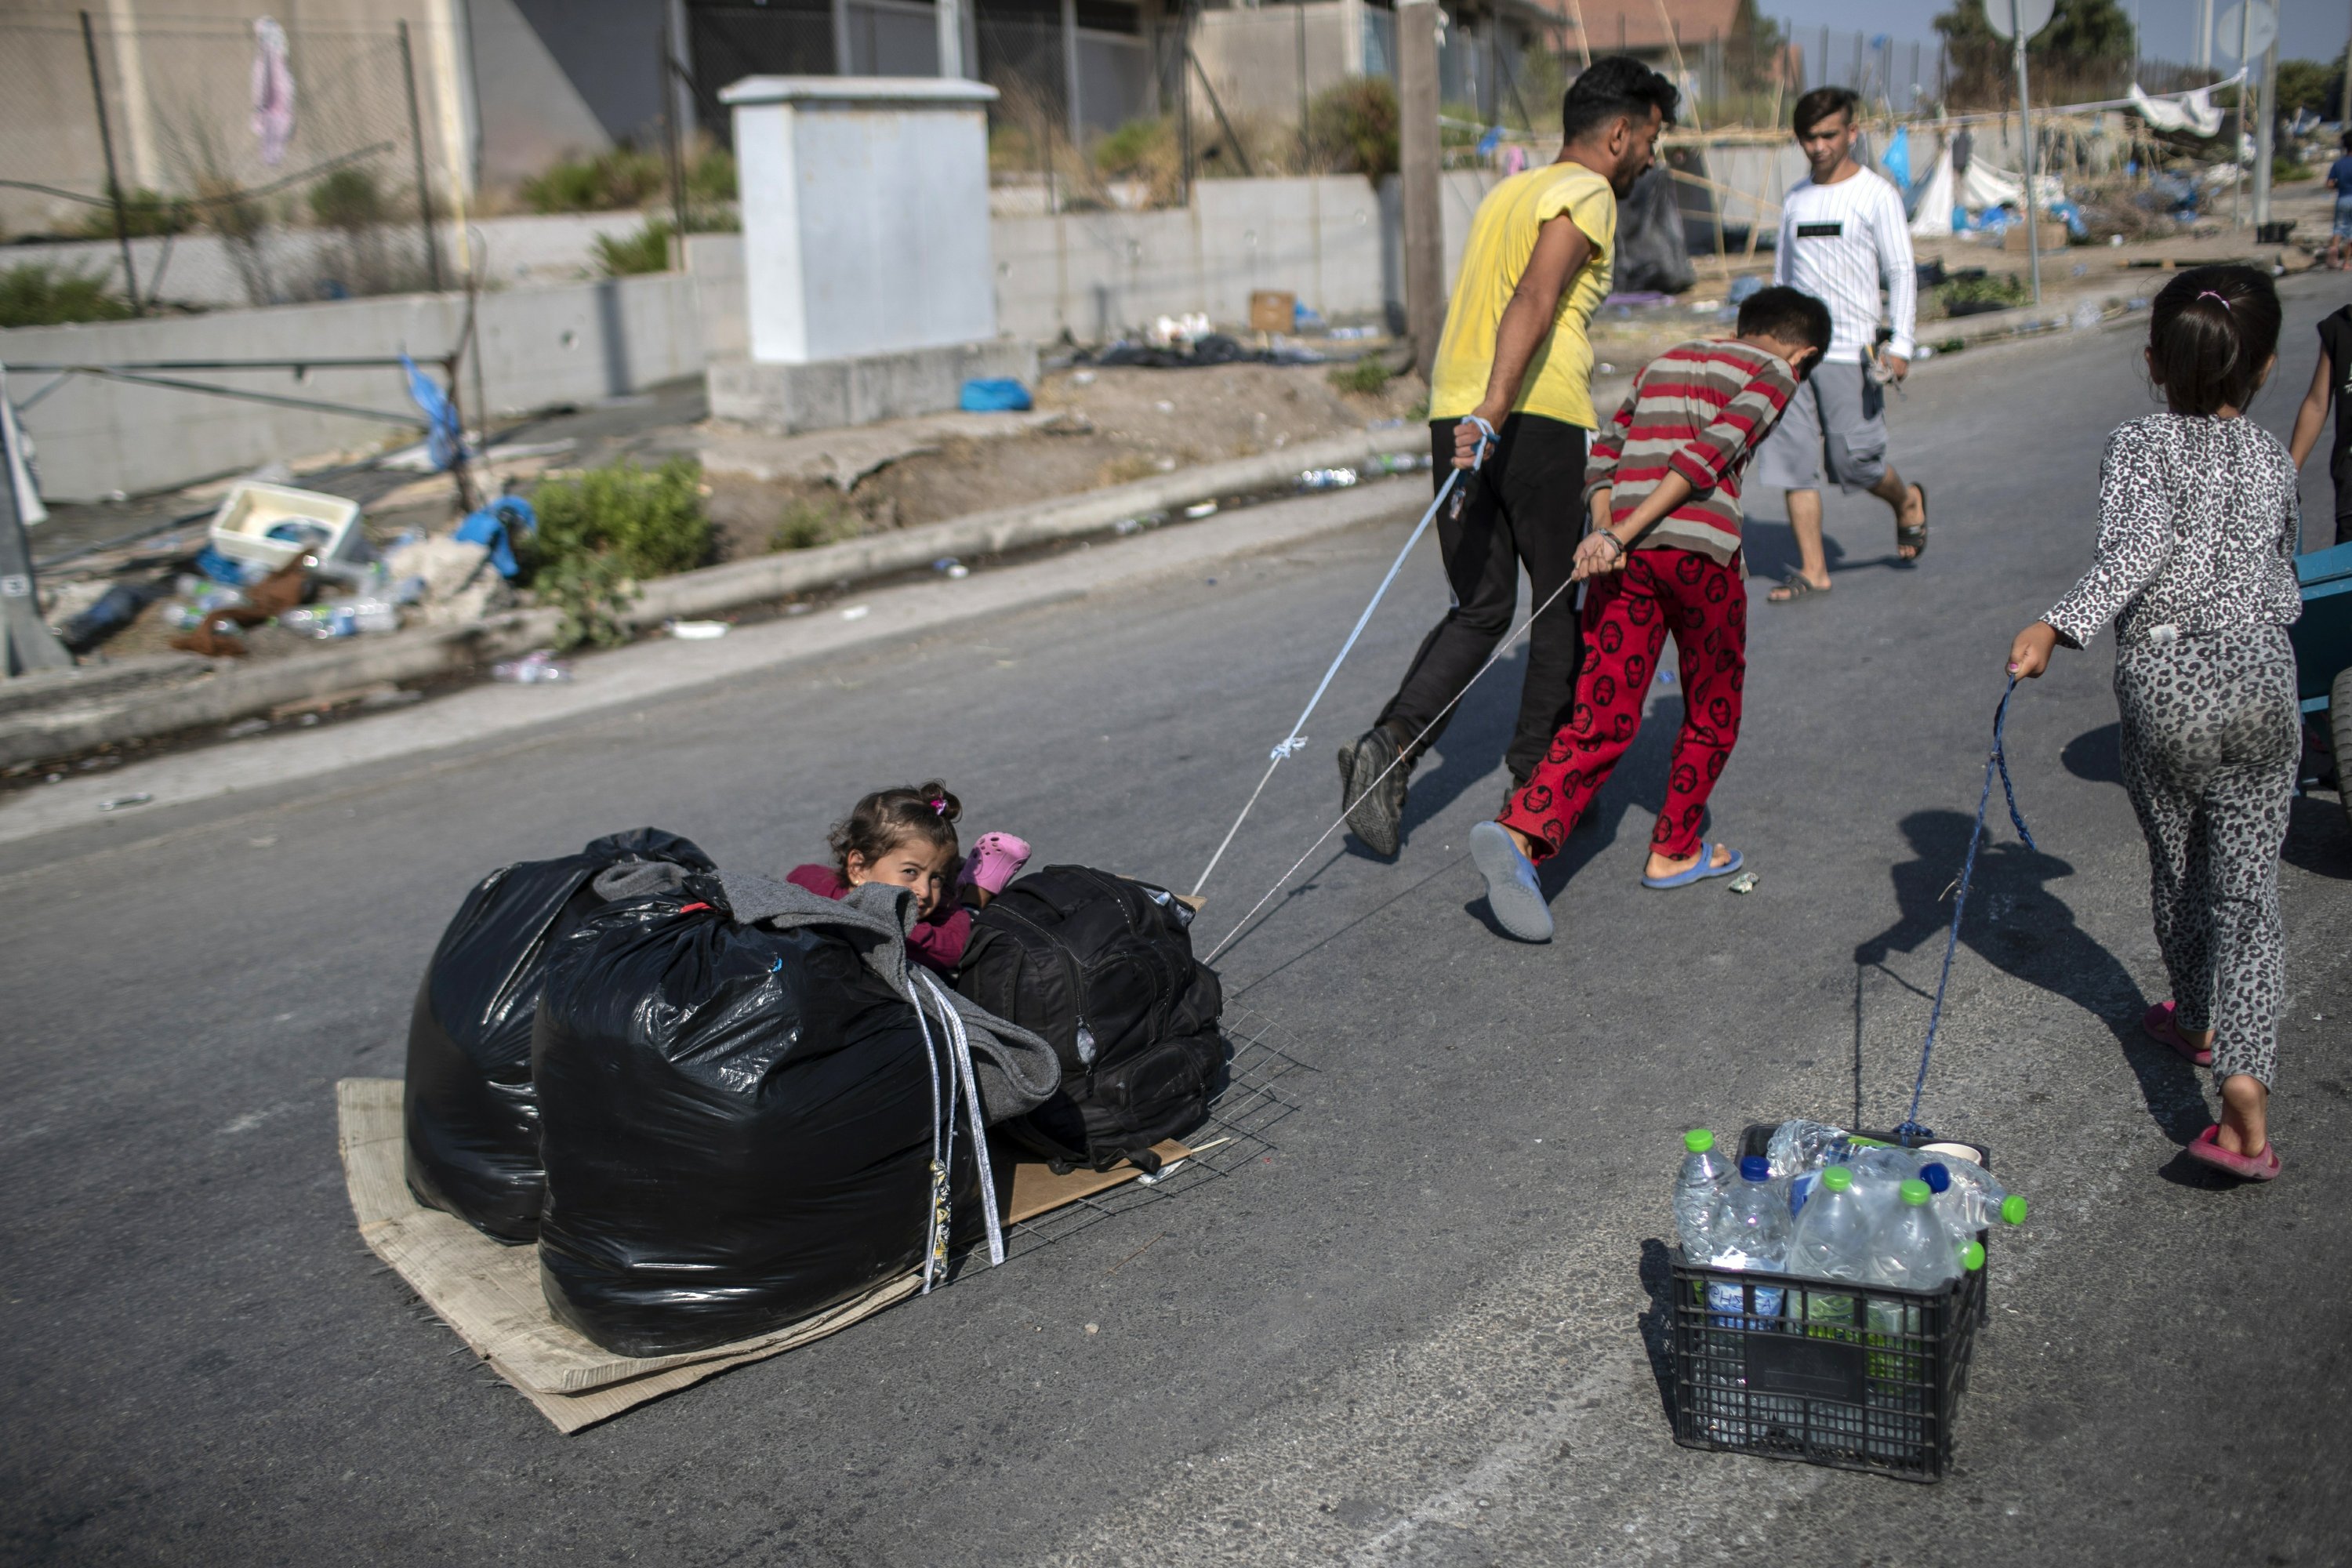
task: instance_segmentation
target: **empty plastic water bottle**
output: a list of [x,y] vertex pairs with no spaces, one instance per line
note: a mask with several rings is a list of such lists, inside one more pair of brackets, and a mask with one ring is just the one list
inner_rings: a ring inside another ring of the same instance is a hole
[[1696,1262],[1711,1256],[1710,1225],[1723,1187],[1733,1169],[1727,1159],[1715,1150],[1715,1135],[1704,1128],[1687,1131],[1684,1142],[1686,1152],[1675,1180],[1673,1209],[1685,1259]]
[[1850,1135],[1843,1129],[1803,1120],[1794,1120],[1782,1123],[1770,1137],[1767,1152],[1772,1175],[1785,1179],[1812,1173],[1843,1159]]
[[1981,1165],[1949,1154],[1937,1157],[1949,1176],[1950,1189],[1937,1199],[1936,1207],[1956,1237],[1967,1237],[1998,1225],[2021,1226],[2027,1216],[2027,1200],[2021,1194],[2004,1191]]
[[[1791,1228],[1785,1201],[1773,1184],[1767,1157],[1748,1156],[1741,1159],[1737,1177],[1722,1188],[1713,1212],[1707,1261],[1715,1268],[1776,1272],[1784,1269]],[[1783,1291],[1780,1287],[1711,1281],[1707,1288],[1707,1301],[1717,1327],[1770,1329],[1782,1313]],[[1749,1316],[1748,1298],[1752,1292],[1753,1316]]]
[[1871,1236],[1864,1278],[1871,1283],[1914,1290],[1933,1290],[1957,1277],[1960,1271],[1956,1243],[1931,1206],[1934,1194],[1928,1183],[1914,1177],[1900,1183],[1897,1205],[1880,1221]]
[[1832,1165],[1822,1173],[1815,1191],[1796,1220],[1788,1255],[1788,1271],[1814,1279],[1855,1281],[1864,1280],[1872,1226],[1869,1213],[1853,1192],[1853,1172],[1842,1165]]

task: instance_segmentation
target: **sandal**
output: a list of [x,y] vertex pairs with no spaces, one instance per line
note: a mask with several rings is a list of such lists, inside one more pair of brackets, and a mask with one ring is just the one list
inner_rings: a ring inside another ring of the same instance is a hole
[[1744,854],[1732,849],[1728,860],[1719,866],[1713,863],[1714,850],[1724,846],[1710,846],[1702,841],[1698,858],[1689,868],[1663,878],[1643,877],[1643,886],[1654,889],[1671,889],[1706,879],[1730,875],[1739,870],[1744,864]]
[[2200,1047],[2190,1043],[2179,1028],[2175,1015],[2175,1003],[2168,1001],[2150,1007],[2142,1018],[2142,1029],[2148,1037],[2169,1047],[2196,1066],[2210,1067],[2212,1061],[2212,1053],[2210,1046]]
[[1905,564],[1916,564],[1924,555],[1927,544],[1928,533],[1927,486],[1915,482],[1909,487],[1918,492],[1921,518],[1918,523],[1911,525],[1896,523],[1896,542],[1898,549],[1908,548],[1915,552],[1905,561]]
[[1775,604],[1791,604],[1811,595],[1826,595],[1831,590],[1812,584],[1799,572],[1793,570],[1785,575],[1779,585],[1768,594],[1768,602]]
[[2220,1128],[2218,1124],[2204,1129],[2185,1151],[2190,1158],[2243,1180],[2260,1182],[2274,1180],[2282,1172],[2282,1163],[2273,1142],[2266,1140],[2263,1152],[2251,1156],[2231,1152],[2221,1147],[2217,1141]]

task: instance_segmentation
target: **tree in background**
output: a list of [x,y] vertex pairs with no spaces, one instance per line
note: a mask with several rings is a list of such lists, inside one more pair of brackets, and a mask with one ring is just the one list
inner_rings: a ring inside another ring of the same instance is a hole
[[[2117,0],[2056,0],[2053,20],[2028,46],[2029,65],[2038,83],[2034,97],[2045,102],[2119,95],[2127,86],[2137,51],[2131,20]],[[1958,0],[1953,8],[1936,17],[1933,25],[1946,40],[1954,74],[1951,97],[1954,108],[2001,108],[2014,101],[2014,76],[2011,44],[1991,30],[1983,0]]]
[[2343,79],[2341,58],[2331,62],[2292,59],[2279,61],[2277,71],[2276,110],[2281,116],[2291,118],[2298,111],[2306,110],[2326,119],[2334,119],[2341,112]]

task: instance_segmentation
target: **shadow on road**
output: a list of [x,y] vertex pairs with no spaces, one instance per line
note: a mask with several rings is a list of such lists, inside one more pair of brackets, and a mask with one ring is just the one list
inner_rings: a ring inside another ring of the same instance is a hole
[[[2200,1080],[2190,1064],[2143,1036],[2137,1022],[2146,1004],[2137,984],[2115,956],[2077,924],[2072,910],[2047,884],[2074,873],[2069,862],[2006,840],[1982,847],[1959,938],[1971,952],[2004,973],[2074,1003],[2108,1027],[2138,1081],[2150,1116],[2171,1141],[2186,1144],[2209,1121]],[[1937,809],[1911,814],[1901,823],[1915,856],[1890,869],[1899,916],[1890,926],[1858,945],[1853,959],[1859,965],[1883,965],[1891,952],[1937,953],[1936,942],[1950,930],[1950,899],[1974,824],[1969,815]]]
[[2084,732],[2067,743],[2061,752],[2061,763],[2071,775],[2088,782],[2122,785],[2119,745],[2120,723],[2111,723]]
[[2326,795],[2298,795],[2292,803],[2288,831],[2282,850],[2282,858],[2288,864],[2313,874],[2341,880],[2352,880],[2352,822],[2339,800]]
[[1639,1315],[1636,1323],[1656,1382],[1664,1416],[1671,1432],[1675,1418],[1675,1367],[1673,1352],[1673,1287],[1670,1247],[1664,1240],[1652,1237],[1641,1242],[1640,1278],[1649,1300],[1648,1309]]

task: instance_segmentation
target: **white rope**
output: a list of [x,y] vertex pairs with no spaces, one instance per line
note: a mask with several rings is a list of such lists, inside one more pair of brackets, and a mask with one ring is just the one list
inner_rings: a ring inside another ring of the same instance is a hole
[[[945,1259],[947,1236],[947,1215],[943,1200],[948,1166],[941,1144],[942,1119],[939,1058],[919,997],[912,994],[908,997],[914,1004],[929,1068],[932,1145],[926,1199],[925,1246],[921,1293],[927,1295],[932,1288],[936,1268]],[[945,1121],[950,1134],[952,1131],[951,1111]]]
[[[1572,581],[1563,583],[1498,645],[1487,660],[1462,689],[1378,776],[1363,792],[1368,793],[1404,762],[1466,695],[1471,687],[1504,657],[1562,594],[1577,584]],[[1347,820],[1344,811],[1284,873],[1202,962],[1211,966],[1288,880]]]
[[[975,1154],[992,1268],[1004,1262],[1004,1250],[985,1128],[985,1121],[967,1032],[961,1016],[938,979],[926,969],[915,972],[930,992],[939,1008],[950,1037],[951,1061],[961,1079]],[[952,1130],[952,1108],[948,1120]]]
[[[1457,468],[1450,474],[1404,543],[1307,702],[1284,739],[1272,749],[1268,767],[1192,889],[1191,897],[1198,897],[1281,762],[1301,750],[1310,738],[1301,732],[1392,583],[1440,510],[1466,472]],[[1465,421],[1476,425],[1480,431],[1471,473],[1484,461],[1489,444],[1496,438],[1495,427],[1475,415]]]

